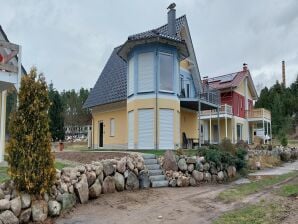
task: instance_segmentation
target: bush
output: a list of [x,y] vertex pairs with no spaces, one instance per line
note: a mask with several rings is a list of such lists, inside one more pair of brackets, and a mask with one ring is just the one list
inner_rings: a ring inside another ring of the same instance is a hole
[[199,149],[199,153],[197,153],[201,156],[205,156],[204,157],[207,162],[213,162],[218,166],[220,166],[222,164],[235,165],[236,159],[236,158],[229,153],[221,150],[219,149],[215,149],[211,147],[212,148],[203,148]]
[[236,160],[236,168],[237,170],[241,170],[247,167],[247,163],[246,159],[247,151],[244,149],[241,148],[237,150],[236,155],[237,159]]
[[234,145],[235,144],[232,144],[231,140],[227,138],[224,138],[221,142],[219,148],[220,146],[220,150],[221,149],[232,154],[233,155],[235,155],[236,151],[236,149]]
[[20,90],[18,95],[19,99],[19,105],[17,110],[11,116],[9,125],[10,137],[7,149],[8,153],[9,173],[16,186],[18,191],[24,191],[28,193],[40,195],[49,190],[52,185],[55,176],[54,159],[51,152],[50,141],[51,137],[49,131],[49,123],[48,112],[50,104],[46,83],[42,75],[37,76],[37,72],[34,67],[27,76],[22,77]]
[[286,136],[283,136],[280,140],[282,146],[284,146],[284,147],[288,145],[288,140]]

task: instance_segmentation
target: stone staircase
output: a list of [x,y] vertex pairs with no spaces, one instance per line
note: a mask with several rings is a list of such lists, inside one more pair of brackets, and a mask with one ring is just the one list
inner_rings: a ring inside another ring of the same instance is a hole
[[168,187],[168,181],[167,181],[162,169],[159,163],[154,154],[143,154],[143,156],[146,168],[148,169],[149,174],[149,178],[151,185],[151,187],[155,188],[158,187]]

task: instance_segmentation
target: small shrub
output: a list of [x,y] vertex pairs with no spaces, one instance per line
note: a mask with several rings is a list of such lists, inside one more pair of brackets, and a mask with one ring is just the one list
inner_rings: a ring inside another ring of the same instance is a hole
[[286,136],[283,136],[280,140],[282,146],[284,146],[284,147],[288,145],[288,140]]
[[249,146],[247,142],[243,140],[241,140],[237,142],[236,147],[237,149],[241,148],[247,150],[249,149]]
[[37,76],[37,72],[35,68],[33,68],[28,75],[22,77],[20,90],[18,95],[19,99],[19,105],[17,110],[13,113],[9,124],[10,136],[7,149],[8,153],[9,174],[16,185],[17,190],[27,192],[27,193],[40,195],[49,190],[53,183],[55,176],[54,158],[51,152],[50,140],[48,111],[50,104],[47,88],[47,85],[42,75]]
[[237,158],[235,163],[236,167],[237,170],[241,170],[247,167],[247,163],[246,159],[247,151],[245,149],[241,148],[237,150],[236,155]]
[[227,138],[225,138],[221,141],[220,145],[220,149],[221,149],[234,155],[235,155],[236,151],[236,149],[234,145],[235,144],[232,144],[231,140]]

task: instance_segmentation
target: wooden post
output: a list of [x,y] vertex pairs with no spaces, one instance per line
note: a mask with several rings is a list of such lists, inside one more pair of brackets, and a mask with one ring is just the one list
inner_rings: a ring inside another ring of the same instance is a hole
[[1,116],[0,123],[1,121],[0,128],[0,162],[4,161],[5,143],[5,133],[6,115],[6,100],[7,92],[8,91],[4,90],[1,95]]

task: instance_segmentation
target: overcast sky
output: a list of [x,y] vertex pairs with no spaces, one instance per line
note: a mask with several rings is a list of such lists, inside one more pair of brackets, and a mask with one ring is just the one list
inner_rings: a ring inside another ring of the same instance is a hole
[[[130,0],[124,1],[108,0],[104,1],[94,0],[25,0],[0,0],[0,23],[11,41],[22,45],[23,51],[23,64],[28,72],[32,65],[37,66],[45,75],[48,82],[52,81],[55,87],[59,90],[67,89],[92,88],[111,53],[113,48],[123,43],[129,35],[155,28],[167,22],[167,6],[174,0]],[[258,89],[265,86],[269,86],[281,79],[281,61],[286,60],[286,72],[287,84],[294,81],[298,72],[298,0],[292,0],[224,0],[196,0],[180,1],[176,0],[177,17],[186,14],[202,78],[207,75],[211,77],[241,70],[243,62],[247,63]]]

